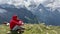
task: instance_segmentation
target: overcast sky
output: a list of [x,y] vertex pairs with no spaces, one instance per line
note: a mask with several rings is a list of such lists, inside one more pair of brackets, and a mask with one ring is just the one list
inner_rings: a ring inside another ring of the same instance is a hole
[[46,0],[0,0],[0,4],[6,4],[4,3],[11,4],[12,4],[16,6],[21,5],[23,4],[27,6],[31,4],[31,2],[35,2],[36,4],[44,2]]
[[35,3],[37,5],[41,3],[47,7],[55,8],[60,7],[60,0],[0,0],[0,4],[10,4],[16,6],[16,7],[21,5],[21,6],[25,5],[23,6],[27,7],[33,3]]
[[26,8],[30,9],[30,7],[28,6],[35,4],[36,6],[40,4],[41,3],[45,2],[47,0],[0,0],[0,5],[3,4],[8,4],[13,5],[17,8],[25,6]]

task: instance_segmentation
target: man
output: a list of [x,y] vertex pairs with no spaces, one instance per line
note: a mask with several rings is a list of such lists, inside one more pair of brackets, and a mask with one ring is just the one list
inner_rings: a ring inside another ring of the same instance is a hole
[[18,19],[17,15],[14,15],[10,21],[10,30],[16,30],[20,28],[22,28],[20,27],[24,25],[23,21]]

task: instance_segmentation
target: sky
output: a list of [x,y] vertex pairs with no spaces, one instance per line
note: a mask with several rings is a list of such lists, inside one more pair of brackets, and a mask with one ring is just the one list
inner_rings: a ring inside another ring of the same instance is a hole
[[27,6],[31,4],[31,2],[35,2],[33,3],[38,4],[44,2],[46,0],[37,0],[39,1],[35,0],[0,0],[0,4],[7,4],[5,3],[10,4],[12,4],[16,6],[20,5],[24,5]]
[[60,0],[54,0],[52,1],[48,4],[46,5],[47,7],[56,8],[60,7]]
[[49,7],[53,9],[58,8],[60,7],[60,0],[0,0],[0,5],[3,4],[8,4],[13,5],[17,7],[20,6],[24,6],[28,8],[29,8],[29,5],[32,5],[34,2],[34,4],[39,5],[40,3],[47,7]]
[[[43,3],[44,5],[44,1],[47,5],[49,3],[52,4],[57,7],[58,6],[60,6],[60,0],[0,0],[0,4],[7,4],[5,3],[10,4],[12,4],[16,6],[21,5],[22,5],[22,4],[27,6],[31,4],[31,2],[35,3],[36,4]],[[52,3],[50,3],[50,2],[51,2]]]

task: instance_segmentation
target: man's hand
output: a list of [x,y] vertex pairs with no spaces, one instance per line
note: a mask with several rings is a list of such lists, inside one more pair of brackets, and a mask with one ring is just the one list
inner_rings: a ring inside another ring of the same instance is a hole
[[19,21],[19,24],[23,25],[25,24],[21,21]]

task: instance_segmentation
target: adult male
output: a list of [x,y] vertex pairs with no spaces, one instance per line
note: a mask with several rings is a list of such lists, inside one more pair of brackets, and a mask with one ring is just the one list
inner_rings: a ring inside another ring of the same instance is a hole
[[23,21],[18,19],[17,15],[14,15],[10,21],[10,30],[15,30],[15,31],[20,28],[22,28],[20,27],[24,25]]

